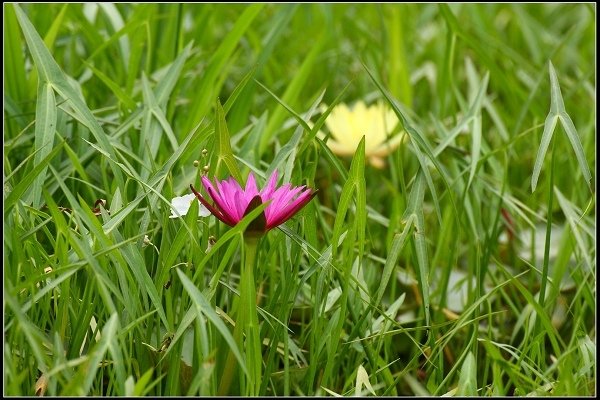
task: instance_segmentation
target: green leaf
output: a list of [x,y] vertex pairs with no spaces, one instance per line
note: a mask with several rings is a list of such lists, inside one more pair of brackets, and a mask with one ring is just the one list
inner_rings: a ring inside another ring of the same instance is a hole
[[64,22],[64,18],[69,4],[64,4],[59,13],[53,20],[52,24],[46,35],[45,34],[44,42],[46,46],[49,50],[53,49],[56,38],[61,27],[63,27]]
[[585,180],[589,188],[591,179],[592,179],[591,175],[584,152],[583,147],[576,129],[569,115],[565,112],[560,112],[558,116],[576,155],[578,161]]
[[[364,226],[366,218],[366,193],[364,177],[365,153],[365,137],[363,136],[357,148],[351,163],[349,176],[344,184],[336,212],[331,242],[337,243],[344,227],[344,223],[346,215],[351,203],[353,194],[356,189],[356,220],[359,225],[359,237],[357,241],[361,255],[364,248]],[[334,246],[333,250],[334,257],[337,251],[337,246]]]
[[117,160],[115,151],[107,136],[78,92],[75,90],[50,53],[39,35],[25,14],[16,3],[14,7],[20,24],[39,75],[39,79],[43,82],[50,83],[56,92],[60,94],[71,106],[74,112],[74,116],[79,122],[88,127],[102,149],[111,156],[109,162],[118,185],[123,188],[124,182],[120,169],[113,160]]
[[219,100],[217,98],[216,105],[215,132],[215,139],[216,141],[215,146],[217,150],[217,161],[215,169],[215,176],[219,176],[219,168],[222,161],[225,164],[230,173],[234,178],[241,185],[243,181],[241,177],[241,173],[238,167],[232,151],[229,134],[226,123],[224,110]]
[[549,66],[551,89],[551,100],[550,111],[547,117],[544,125],[544,129],[540,145],[535,160],[531,183],[532,194],[535,191],[544,159],[558,120],[560,121],[571,144],[574,150],[582,172],[588,186],[590,185],[591,175],[585,156],[582,145],[575,127],[565,108],[557,76],[551,60]]
[[24,192],[31,187],[36,177],[47,167],[49,163],[61,150],[64,142],[60,142],[40,163],[36,165],[32,171],[31,171],[15,185],[6,198],[4,204],[4,216],[8,215],[10,211],[15,204],[17,200],[21,199]]
[[395,234],[392,243],[391,248],[387,256],[383,271],[381,278],[381,282],[375,298],[375,305],[379,304],[383,296],[391,276],[396,266],[399,255],[405,244],[406,239],[413,225],[414,215],[411,214],[401,234]]
[[477,367],[475,358],[472,352],[469,352],[466,357],[463,363],[459,379],[456,395],[459,396],[477,396]]
[[177,267],[177,272],[183,285],[190,297],[196,309],[196,311],[199,317],[203,315],[214,324],[216,328],[225,340],[238,361],[239,365],[246,375],[248,374],[243,357],[233,337],[224,323],[214,310],[214,308],[186,275]]
[[87,364],[87,368],[80,369],[78,376],[71,383],[73,389],[73,393],[82,396],[91,395],[90,391],[92,387],[93,383],[96,378],[96,373],[100,366],[101,362],[104,358],[109,347],[115,338],[119,324],[118,314],[112,314],[102,330],[101,338],[89,355],[89,360]]
[[21,38],[14,6],[8,3],[4,5],[4,39],[4,71],[5,97],[9,96],[17,103],[25,99],[27,90],[27,81],[25,75],[26,71],[25,62],[23,55]]
[[430,322],[429,269],[430,271],[427,249],[423,208],[424,190],[424,175],[420,169],[415,180],[414,185],[409,196],[408,204],[402,219],[407,221],[411,221],[411,215],[414,219],[414,224],[416,229],[414,236],[417,260],[415,266],[418,279],[419,289],[421,293],[425,315],[425,324],[429,326]]
[[[38,89],[38,95],[36,107],[35,146],[36,154],[34,160],[34,165],[39,165],[50,152],[51,152],[56,128],[57,116],[56,104],[53,90],[51,84],[40,82]],[[33,183],[31,189],[31,198],[25,199],[26,203],[32,202],[33,207],[38,208],[41,204],[41,192],[42,188],[46,183],[46,178],[47,168],[43,168]]]
[[548,115],[545,121],[543,135],[539,146],[534,165],[534,169],[532,177],[531,184],[532,192],[534,192],[537,186],[537,183],[545,155],[549,146],[554,131],[558,120],[558,116],[551,111]]
[[[423,135],[410,124],[408,120],[401,111],[396,102],[391,95],[375,77],[368,67],[362,62],[363,67],[367,72],[372,80],[384,96],[400,120],[404,128],[409,135],[410,139],[415,143],[414,149],[426,179],[430,191],[432,195],[434,205],[440,226],[442,220],[439,205],[439,201],[428,166],[422,153],[423,150],[427,156],[437,169],[447,188],[450,192],[450,186],[444,172],[444,170],[437,160],[429,144]],[[450,196],[451,201],[454,203],[453,197]]]
[[86,66],[106,85],[126,108],[130,110],[133,110],[137,108],[135,101],[122,89],[121,85],[114,81],[103,72],[95,67],[90,63],[84,60],[83,61]]
[[[318,56],[325,41],[322,37],[316,43],[312,44],[312,48],[283,94],[281,98],[281,102],[287,104],[293,104],[298,98],[307,81],[310,77]],[[259,150],[261,155],[277,130],[281,128],[282,122],[284,121],[286,109],[282,107],[277,107],[269,119],[267,126],[260,142]]]
[[320,116],[310,131],[309,135],[305,139],[298,152],[299,155],[302,155],[318,134],[326,119],[345,94],[350,85],[353,81],[349,81],[339,93],[336,97],[327,108]]
[[251,80],[256,72],[256,66],[252,67],[244,76],[235,88],[228,98],[223,107],[226,116],[227,115],[232,106],[241,93],[243,92],[247,85]]
[[195,122],[207,113],[211,100],[217,96],[220,90],[222,79],[219,79],[219,75],[224,73],[227,63],[231,62],[232,55],[241,38],[249,27],[255,18],[266,4],[252,4],[245,8],[243,12],[237,19],[234,26],[230,29],[227,35],[221,42],[220,46],[214,53],[203,73],[203,77],[198,86],[194,88],[193,92],[197,94],[189,109],[192,111],[189,116],[187,122],[183,127],[188,131]]
[[311,128],[309,126],[300,115],[293,110],[285,101],[280,98],[259,81],[255,82],[260,86],[271,96],[290,113],[303,128],[306,132],[310,132]]

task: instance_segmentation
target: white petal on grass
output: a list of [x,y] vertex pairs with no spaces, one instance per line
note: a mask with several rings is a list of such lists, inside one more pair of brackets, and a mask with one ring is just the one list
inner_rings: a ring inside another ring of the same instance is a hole
[[[181,217],[187,214],[191,205],[192,201],[197,200],[194,194],[187,194],[187,195],[176,197],[171,200],[171,214],[170,218],[176,218]],[[203,217],[209,216],[210,212],[203,204],[199,204],[198,216]]]

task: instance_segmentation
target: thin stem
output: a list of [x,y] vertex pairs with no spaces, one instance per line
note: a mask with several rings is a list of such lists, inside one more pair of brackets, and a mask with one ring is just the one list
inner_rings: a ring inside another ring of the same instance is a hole
[[[240,350],[244,351],[246,366],[249,374],[246,386],[240,393],[251,396],[257,396],[261,385],[262,373],[262,356],[260,342],[260,335],[258,322],[255,283],[253,274],[256,262],[256,257],[258,250],[258,244],[260,237],[245,233],[244,238],[243,264],[241,274],[239,304],[233,336]],[[228,394],[237,365],[235,357],[229,349],[218,393],[220,397]],[[246,339],[244,344],[244,333]]]
[[549,190],[547,220],[545,240],[544,259],[543,261],[542,276],[539,299],[540,307],[543,309],[545,305],[546,283],[548,278],[550,244],[552,227],[553,190],[555,159],[555,148],[554,150],[555,139],[552,143],[552,148],[551,165],[549,183]]
[[256,284],[254,278],[254,271],[258,249],[259,237],[249,234],[244,234],[244,266],[241,277],[241,288],[240,297],[241,303],[240,312],[245,314],[244,323],[244,330],[246,338],[246,361],[249,374],[249,380],[246,389],[246,395],[253,396],[257,396],[261,385],[262,371],[262,357],[260,341],[260,334],[258,322],[256,295]]

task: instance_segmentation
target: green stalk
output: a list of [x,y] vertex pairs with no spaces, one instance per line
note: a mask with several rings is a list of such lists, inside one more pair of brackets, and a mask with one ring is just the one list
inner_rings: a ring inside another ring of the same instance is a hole
[[553,191],[554,181],[555,153],[554,145],[555,143],[555,139],[552,143],[552,148],[551,165],[548,190],[549,192],[548,205],[547,220],[545,240],[544,258],[543,262],[541,283],[539,299],[540,307],[543,309],[545,305],[546,286],[548,278],[549,262],[549,256],[552,225]]
[[[241,271],[239,304],[233,336],[240,349],[245,350],[245,362],[249,374],[246,387],[240,391],[249,396],[257,396],[261,385],[262,373],[262,356],[260,342],[260,336],[257,313],[256,292],[253,272],[255,267],[259,241],[260,237],[246,232],[244,236],[243,266]],[[219,390],[218,395],[223,396],[228,394],[236,368],[236,360],[231,350],[229,350]],[[244,347],[244,333],[246,338]]]
[[240,294],[241,306],[238,312],[245,314],[244,323],[244,331],[246,335],[246,361],[249,374],[249,380],[246,389],[246,395],[253,396],[258,396],[261,384],[262,370],[262,357],[260,341],[260,332],[258,322],[256,296],[256,289],[253,271],[255,267],[258,248],[258,244],[260,237],[252,234],[246,233],[244,236],[244,267],[242,271],[241,278]]

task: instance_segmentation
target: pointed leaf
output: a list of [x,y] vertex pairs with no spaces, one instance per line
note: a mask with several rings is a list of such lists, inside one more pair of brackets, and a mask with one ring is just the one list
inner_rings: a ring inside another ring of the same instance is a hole
[[238,361],[239,365],[248,376],[248,374],[243,357],[233,337],[224,323],[214,310],[214,308],[197,288],[183,272],[177,267],[177,272],[184,287],[188,293],[199,315],[203,315],[214,324],[216,328],[221,334],[227,343]]
[[476,360],[472,352],[469,352],[466,357],[463,363],[459,379],[456,395],[459,396],[477,396],[477,382],[476,378],[477,374]]
[[236,181],[242,183],[241,173],[234,158],[230,141],[230,136],[227,127],[224,110],[219,100],[217,98],[216,105],[215,132],[215,145],[217,152],[217,164],[215,170],[215,175],[218,174],[220,163],[224,162],[227,168]]

